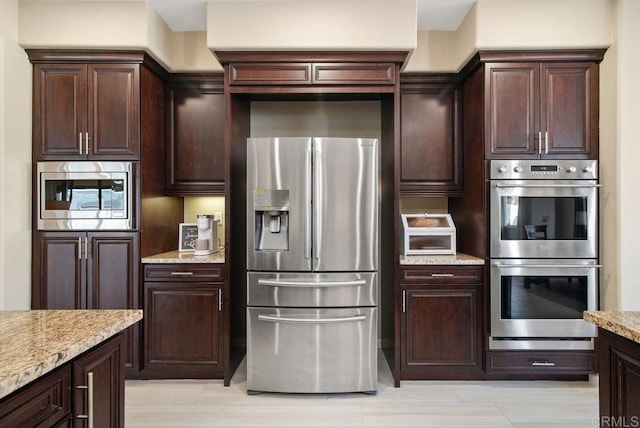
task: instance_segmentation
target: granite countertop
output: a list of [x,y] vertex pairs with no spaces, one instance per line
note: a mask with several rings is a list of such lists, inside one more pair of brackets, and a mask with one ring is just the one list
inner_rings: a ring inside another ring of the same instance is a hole
[[603,329],[619,335],[640,344],[640,311],[584,311],[583,318],[587,321],[594,324]]
[[404,255],[400,254],[400,265],[484,265],[485,263],[484,259],[472,256],[462,253],[457,253],[454,255]]
[[142,310],[25,310],[21,311],[0,311],[0,398],[4,397],[60,366],[111,337],[142,319]]
[[191,263],[210,263],[225,264],[225,253],[223,248],[212,254],[200,256],[195,256],[193,252],[186,252],[172,251],[142,258],[142,264],[168,264]]

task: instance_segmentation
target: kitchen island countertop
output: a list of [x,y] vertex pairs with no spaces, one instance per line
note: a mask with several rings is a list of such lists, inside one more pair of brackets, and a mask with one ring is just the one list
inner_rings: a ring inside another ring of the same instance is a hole
[[438,255],[434,254],[430,255],[400,255],[400,265],[485,265],[484,259],[472,256],[462,253],[457,253],[454,255]]
[[0,399],[6,396],[117,334],[142,319],[142,310],[34,310],[0,311]]
[[626,338],[640,344],[640,311],[584,311],[583,318],[587,321],[594,324],[603,329]]
[[154,255],[145,257],[142,258],[142,264],[169,264],[192,263],[203,263],[225,264],[225,254],[224,249],[221,249],[216,252],[209,255],[197,256],[192,252],[181,252],[177,250]]

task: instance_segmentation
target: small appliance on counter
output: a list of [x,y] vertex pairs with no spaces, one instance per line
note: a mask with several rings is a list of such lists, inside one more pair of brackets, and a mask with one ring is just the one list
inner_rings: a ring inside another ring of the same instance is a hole
[[203,255],[208,255],[214,253],[218,247],[217,226],[218,222],[213,220],[213,215],[199,214],[197,216],[197,239],[196,239],[194,255],[196,256]]
[[401,252],[405,255],[428,255],[437,254],[456,255],[456,229],[450,214],[424,214],[401,214],[402,220],[402,241]]

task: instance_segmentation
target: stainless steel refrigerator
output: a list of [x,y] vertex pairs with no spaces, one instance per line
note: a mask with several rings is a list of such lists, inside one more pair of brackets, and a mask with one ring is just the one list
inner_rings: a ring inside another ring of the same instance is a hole
[[247,146],[247,388],[250,393],[264,391],[298,393],[375,392],[377,385],[377,310],[379,246],[378,143],[375,139],[327,138],[248,138]]

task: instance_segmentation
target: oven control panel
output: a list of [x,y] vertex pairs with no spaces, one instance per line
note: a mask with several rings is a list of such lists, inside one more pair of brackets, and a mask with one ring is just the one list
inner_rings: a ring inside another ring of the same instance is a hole
[[556,180],[560,179],[575,180],[585,179],[592,180],[597,179],[597,160],[548,160],[490,160],[490,179],[552,179]]

